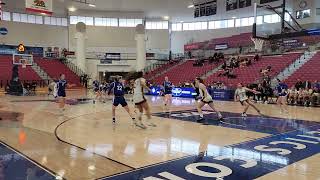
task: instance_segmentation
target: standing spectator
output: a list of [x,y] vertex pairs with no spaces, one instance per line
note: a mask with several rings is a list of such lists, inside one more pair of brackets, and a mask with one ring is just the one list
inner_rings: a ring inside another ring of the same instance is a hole
[[256,54],[254,57],[254,61],[259,61],[260,57],[259,54]]
[[309,82],[308,80],[303,83],[303,88],[306,89],[311,89],[312,86],[310,80]]
[[239,54],[242,54],[243,48],[240,44],[239,49]]
[[300,90],[300,88],[303,88],[303,84],[301,80],[299,79],[297,79],[297,81],[295,85],[295,88],[298,90]]

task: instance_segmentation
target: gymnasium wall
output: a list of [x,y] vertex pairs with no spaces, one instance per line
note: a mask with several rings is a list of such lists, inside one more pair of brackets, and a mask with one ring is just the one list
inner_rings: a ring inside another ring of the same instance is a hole
[[[135,49],[136,45],[135,36],[136,35],[135,28],[123,27],[107,27],[87,26],[86,37],[87,35],[87,49],[92,52],[92,50],[98,49],[102,51],[110,51],[110,49],[116,50],[121,53],[135,53]],[[146,44],[148,51],[153,52],[164,51],[168,51],[169,47],[169,34],[168,30],[148,30],[146,34],[146,38],[147,40]],[[76,32],[75,25],[69,25],[69,44],[71,50],[75,50],[76,44],[75,34]]]
[[238,28],[227,28],[223,29],[207,30],[189,31],[185,31],[173,32],[171,38],[171,47],[172,53],[183,53],[184,51],[184,45],[191,42],[200,42],[205,41],[216,38],[228,37],[237,34],[250,32],[252,31],[252,27],[242,27]]
[[47,46],[68,47],[68,31],[67,27],[58,26],[44,25],[40,25],[24,23],[20,23],[4,21],[0,21],[0,26],[8,28],[8,34],[0,37],[0,43],[3,44],[16,45],[20,43],[23,43],[28,46]]

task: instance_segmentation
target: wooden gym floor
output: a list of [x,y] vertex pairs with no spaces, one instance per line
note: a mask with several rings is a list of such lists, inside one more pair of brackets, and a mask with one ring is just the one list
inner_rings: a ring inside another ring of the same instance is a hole
[[[288,112],[281,111],[278,106],[261,104],[257,105],[267,117],[260,117],[251,109],[247,112],[251,115],[246,118],[239,117],[242,110],[241,104],[234,102],[215,102],[216,107],[226,116],[225,123],[217,123],[215,114],[206,107],[205,116],[210,125],[206,126],[195,122],[198,116],[192,99],[174,98],[170,114],[165,112],[162,97],[147,97],[152,109],[153,117],[152,121],[158,126],[143,130],[133,126],[127,114],[120,106],[117,111],[117,124],[112,126],[111,117],[111,101],[94,104],[89,100],[73,105],[67,105],[66,110],[62,115],[51,96],[43,95],[24,97],[7,96],[1,95],[0,100],[0,163],[0,179],[67,179],[76,180],[111,179],[173,179],[177,180],[188,179],[247,179],[320,180],[320,110],[316,108],[288,107]],[[78,99],[93,97],[81,91],[73,91],[68,93],[68,99]],[[245,168],[240,166],[245,163],[244,158],[251,161],[251,166]],[[263,149],[256,146],[265,146]],[[129,103],[132,110],[133,106]],[[275,150],[270,148],[279,148]]]

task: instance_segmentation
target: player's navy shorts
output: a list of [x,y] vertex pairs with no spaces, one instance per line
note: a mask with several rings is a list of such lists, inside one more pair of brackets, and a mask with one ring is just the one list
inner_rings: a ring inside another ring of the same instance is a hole
[[57,97],[66,97],[66,92],[64,91],[58,91],[57,95],[59,96]]
[[211,101],[206,101],[202,99],[201,98],[201,102],[206,103],[204,104],[208,104],[213,103],[212,99]]
[[98,92],[99,90],[100,89],[95,87],[93,90],[95,91],[93,92]]
[[287,96],[287,93],[279,93],[279,97],[282,97]]
[[168,90],[164,92],[164,95],[171,95],[172,93],[173,92]]
[[118,106],[119,104],[123,107],[127,106],[128,105],[124,97],[122,96],[115,96],[113,100],[113,104],[114,106]]

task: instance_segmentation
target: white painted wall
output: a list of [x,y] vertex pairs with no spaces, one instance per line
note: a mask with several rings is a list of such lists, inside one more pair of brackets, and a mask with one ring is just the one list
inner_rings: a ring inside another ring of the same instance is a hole
[[0,35],[0,43],[3,44],[16,45],[20,43],[23,43],[28,46],[47,46],[54,47],[54,46],[63,48],[68,47],[68,28],[60,26],[38,25],[34,24],[22,23],[4,21],[0,21],[0,27],[6,27],[8,30],[8,34],[4,36]]

